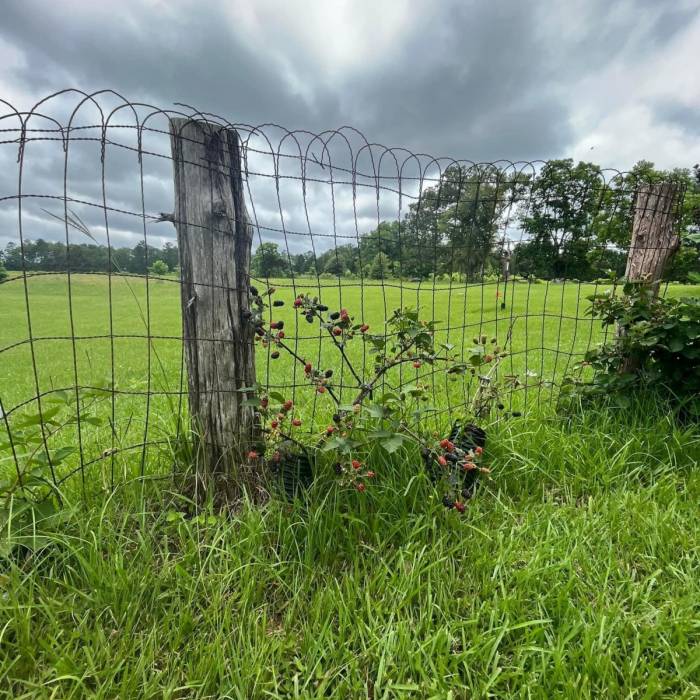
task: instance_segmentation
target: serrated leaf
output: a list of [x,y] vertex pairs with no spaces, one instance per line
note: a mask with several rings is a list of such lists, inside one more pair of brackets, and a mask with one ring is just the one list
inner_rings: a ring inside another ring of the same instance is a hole
[[403,444],[406,439],[404,435],[397,433],[391,435],[391,437],[385,438],[380,441],[380,444],[385,451],[389,454],[396,452]]
[[383,418],[387,415],[387,411],[386,407],[378,404],[370,404],[364,407],[368,414],[373,417],[378,419]]

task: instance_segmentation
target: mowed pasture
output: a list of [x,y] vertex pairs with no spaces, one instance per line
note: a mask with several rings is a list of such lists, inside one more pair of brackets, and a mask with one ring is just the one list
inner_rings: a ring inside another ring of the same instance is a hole
[[[133,460],[134,449],[144,443],[163,444],[176,433],[186,413],[186,379],[183,362],[179,283],[176,278],[159,279],[128,276],[37,274],[23,278],[17,275],[0,286],[0,399],[11,426],[19,416],[38,412],[37,393],[45,405],[58,390],[114,386],[117,394],[105,391],[102,399],[81,404],[85,415],[97,415],[108,421],[101,427],[81,425],[83,459],[91,462],[109,448],[123,450],[121,469],[138,462],[142,470],[157,471],[157,452],[148,458],[142,449],[135,449],[140,459]],[[351,376],[327,334],[316,323],[310,324],[292,308],[292,300],[300,293],[316,294],[332,309],[344,307],[374,333],[384,333],[384,321],[396,307],[419,307],[422,318],[439,320],[438,341],[453,346],[451,352],[463,356],[481,333],[504,343],[510,329],[509,357],[501,363],[500,373],[519,376],[530,387],[513,395],[507,404],[520,410],[547,403],[551,396],[551,383],[559,381],[590,346],[604,338],[600,323],[586,316],[587,296],[606,287],[573,282],[549,283],[471,284],[306,278],[270,280],[276,289],[273,298],[285,301],[284,307],[270,310],[270,319],[285,321],[286,343],[315,366],[335,370],[334,381],[342,400],[350,401],[355,395]],[[326,423],[334,405],[328,395],[320,397],[305,383],[302,366],[287,353],[272,361],[269,349],[257,348],[258,383],[294,398],[302,432],[317,429]],[[473,379],[449,378],[438,365],[414,370],[409,364],[386,380],[393,386],[423,382],[432,388],[436,425],[461,412],[473,391]],[[373,358],[359,336],[347,346],[347,355],[357,370],[371,376]],[[78,442],[75,428],[69,427],[52,437],[54,447]],[[698,288],[671,284],[665,292],[675,296],[697,294]],[[256,282],[262,291],[268,284]]]

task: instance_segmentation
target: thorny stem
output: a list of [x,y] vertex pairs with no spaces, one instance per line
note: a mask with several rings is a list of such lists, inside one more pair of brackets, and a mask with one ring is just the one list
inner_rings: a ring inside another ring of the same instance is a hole
[[[413,346],[413,342],[393,358],[391,362],[381,367],[369,384],[364,385],[361,391],[353,402],[353,405],[360,404],[367,395],[371,393],[379,379],[388,371],[394,367],[406,362],[415,361],[414,358],[406,357],[400,357]],[[434,357],[433,360],[444,361],[449,361],[448,357]]]
[[[331,328],[326,328],[326,329],[334,343],[340,352],[342,357],[358,384],[363,384],[362,380],[356,371],[346,354],[343,345],[339,343],[333,334]],[[314,313],[325,326],[327,323],[319,311],[314,310]]]
[[[307,447],[303,443],[299,441],[290,435],[287,434],[280,431],[277,433],[284,438],[294,443],[303,448]],[[272,430],[266,428],[262,428],[262,432],[269,434],[272,434]]]
[[[479,405],[482,395],[486,386],[490,384],[492,375],[494,374],[500,364],[502,357],[498,357],[486,374],[479,377],[479,385],[475,393],[471,406],[471,410],[474,415],[478,417],[482,417],[482,406]],[[517,320],[516,316],[510,324],[504,342],[503,349],[505,350],[512,337],[512,333],[514,325]]]
[[[295,358],[299,363],[306,365],[306,360],[300,356],[291,348],[287,345],[281,341],[277,341],[279,347],[281,347]],[[334,400],[338,405],[340,402],[338,398],[330,387],[326,387],[326,389],[329,394]]]

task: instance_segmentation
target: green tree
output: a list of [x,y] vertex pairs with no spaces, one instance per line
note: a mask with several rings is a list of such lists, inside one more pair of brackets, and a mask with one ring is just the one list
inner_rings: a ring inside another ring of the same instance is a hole
[[259,245],[255,252],[251,261],[251,269],[254,275],[259,277],[266,278],[285,275],[287,272],[287,266],[286,261],[280,252],[278,244],[270,242],[264,242]]
[[374,279],[386,279],[391,277],[392,267],[391,261],[388,255],[380,251],[373,259],[369,267],[368,276]]
[[0,260],[0,283],[7,279],[9,275],[6,269],[2,260]]
[[292,269],[295,275],[313,274],[315,272],[314,261],[314,255],[313,251],[305,251],[307,252],[292,255]]
[[338,255],[331,255],[328,259],[324,266],[323,271],[326,273],[332,274],[336,276],[341,276],[344,271],[343,262]]
[[179,263],[179,253],[177,245],[170,242],[166,242],[159,256],[171,271],[178,267]]
[[522,175],[504,171],[494,166],[474,166],[452,165],[442,173],[439,183],[424,190],[418,200],[409,206],[409,212],[399,231],[402,274],[423,278],[434,273],[461,273],[473,278],[482,276],[487,267],[497,262],[496,250],[499,226],[504,222],[504,212],[513,206],[520,196],[527,181]]
[[571,277],[584,278],[592,276],[586,256],[594,236],[594,220],[599,211],[604,185],[603,175],[600,167],[592,163],[580,162],[575,166],[572,159],[549,160],[532,181],[525,214],[521,219],[521,226],[529,237],[528,246],[529,258],[547,262],[551,268],[541,271],[540,277]]
[[149,268],[149,273],[154,276],[161,277],[166,276],[169,272],[169,267],[164,261],[159,259],[155,261]]

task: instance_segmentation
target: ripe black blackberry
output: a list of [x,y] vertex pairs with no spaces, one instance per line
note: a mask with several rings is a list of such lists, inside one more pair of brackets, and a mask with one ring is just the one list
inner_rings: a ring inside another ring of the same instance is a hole
[[340,312],[334,312],[330,314],[330,319],[333,320],[337,320],[340,316]]
[[443,495],[442,503],[445,507],[450,509],[454,507],[454,501],[446,495],[444,497]]

